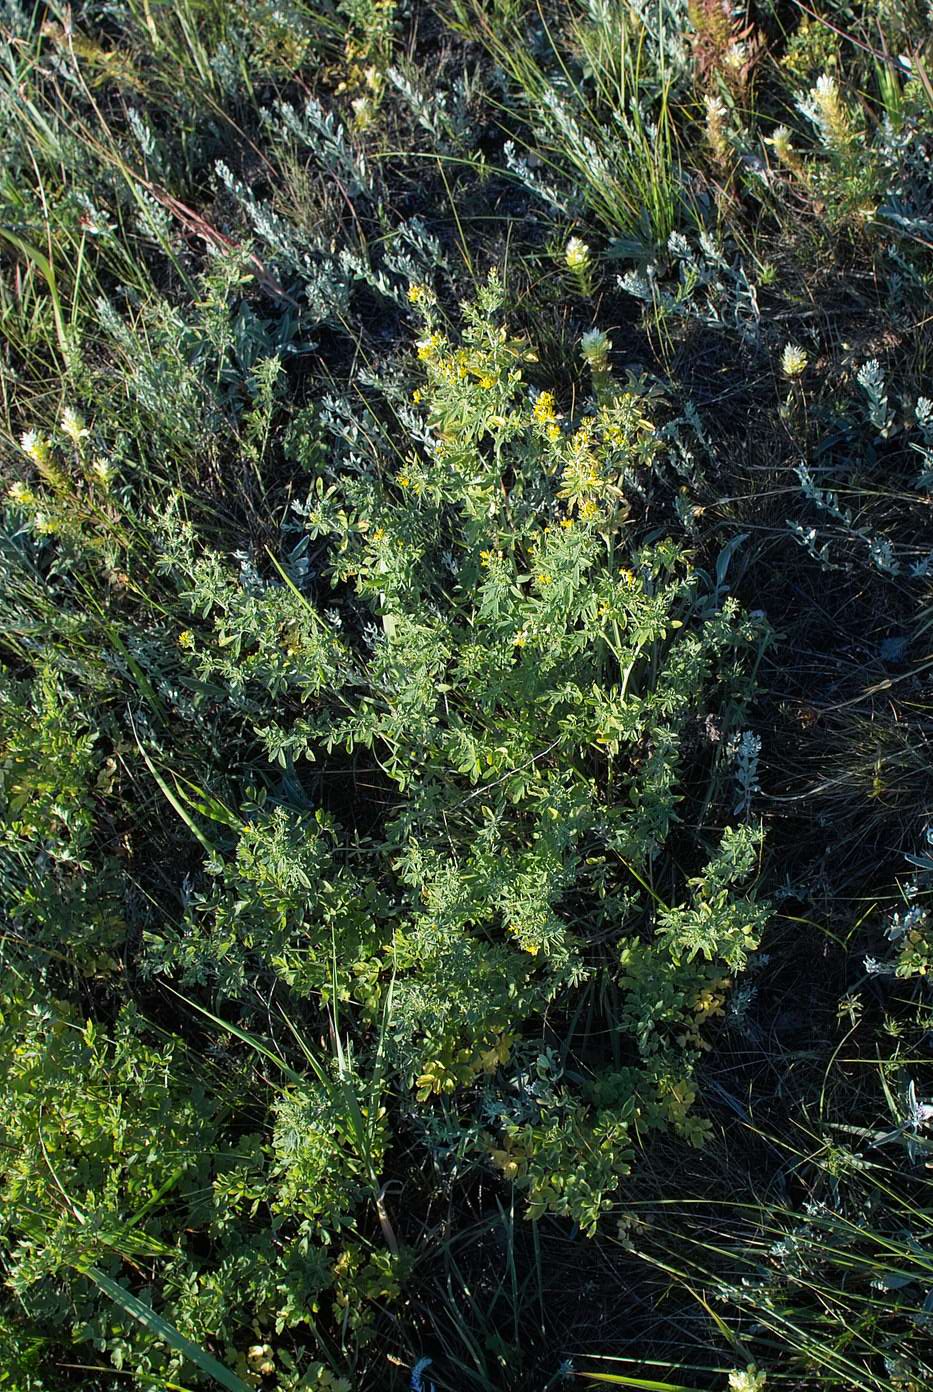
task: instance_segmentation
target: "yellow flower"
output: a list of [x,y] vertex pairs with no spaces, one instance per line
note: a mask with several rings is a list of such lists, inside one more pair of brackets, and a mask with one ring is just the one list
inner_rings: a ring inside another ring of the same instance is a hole
[[423,361],[427,361],[435,357],[442,342],[441,336],[437,333],[433,333],[426,338],[420,341],[417,346],[417,354],[419,359]]
[[805,350],[798,345],[789,342],[784,348],[781,359],[781,368],[785,376],[792,378],[801,376],[806,369],[808,362],[808,356]]
[[491,552],[488,550],[481,550],[480,555],[481,566],[488,567],[491,559]]
[[60,425],[63,431],[77,448],[82,440],[89,433],[81,416],[72,409],[66,407],[62,413]]
[[540,393],[533,406],[533,415],[535,420],[543,424],[556,422],[555,403],[552,392],[545,391]]
[[397,481],[400,488],[408,488],[410,485],[410,479],[408,475],[403,473],[404,474],[399,475]]
[[536,577],[538,584],[542,586],[548,585],[552,583],[552,576],[546,572],[540,572]]
[[561,520],[560,526],[567,530],[572,529],[574,523],[572,518],[566,517]]
[[782,124],[776,127],[771,137],[765,142],[771,145],[780,161],[789,164],[797,157],[792,145],[791,133],[788,127]]
[[422,399],[422,394],[421,390],[416,388],[412,392],[412,399],[415,403],[419,403]]
[[726,136],[725,129],[727,114],[727,108],[720,98],[713,96],[706,96],[705,100],[706,110],[706,136],[714,157],[720,162],[724,161],[729,152],[729,147]]
[[757,1369],[756,1365],[750,1364],[743,1370],[735,1370],[729,1373],[728,1380],[728,1386],[729,1392],[765,1392],[766,1384],[766,1373]]
[[489,390],[495,386],[495,379],[487,375],[481,378],[479,384],[482,389]]
[[184,649],[191,649],[194,644],[194,635],[190,629],[185,629],[179,633],[177,640],[179,646]]
[[30,430],[22,433],[20,441],[22,449],[32,460],[36,465],[40,467],[48,462],[50,455],[50,449],[48,441],[35,430]]
[[810,93],[810,100],[816,112],[819,127],[826,143],[839,147],[847,146],[852,141],[852,129],[847,108],[841,97],[837,83],[831,75],[824,73],[818,79],[815,86]]
[[8,496],[10,501],[19,506],[27,506],[32,505],[35,501],[35,496],[25,483],[21,481],[16,481],[9,487]]
[[430,298],[430,293],[427,287],[421,284],[413,284],[409,286],[408,295],[409,302],[416,305],[423,303],[426,299]]
[[590,267],[590,247],[577,237],[571,237],[567,243],[565,253],[566,264],[571,271],[576,274],[584,272]]

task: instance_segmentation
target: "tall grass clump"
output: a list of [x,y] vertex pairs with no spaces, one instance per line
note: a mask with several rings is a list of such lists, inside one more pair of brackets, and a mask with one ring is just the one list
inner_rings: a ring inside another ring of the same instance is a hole
[[458,30],[480,39],[509,82],[502,96],[502,121],[507,130],[518,114],[525,121],[504,147],[511,174],[556,211],[572,216],[579,207],[603,234],[623,244],[648,249],[664,244],[689,205],[679,163],[677,127],[671,106],[682,61],[674,11],[652,14],[627,5],[594,3],[552,13],[534,5],[524,8],[508,3],[457,3],[453,9]]

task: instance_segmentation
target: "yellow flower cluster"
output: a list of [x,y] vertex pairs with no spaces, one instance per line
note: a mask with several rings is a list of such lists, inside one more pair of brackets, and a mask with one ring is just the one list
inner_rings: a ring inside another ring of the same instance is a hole
[[423,361],[430,361],[436,357],[443,343],[443,337],[438,333],[434,332],[424,339],[419,342],[417,346],[417,354],[419,359]]
[[818,114],[821,128],[828,143],[842,149],[851,142],[853,134],[849,113],[835,80],[831,75],[824,73],[818,79],[815,86],[811,89],[810,98]]
[[791,133],[788,127],[780,124],[774,131],[772,136],[765,143],[771,145],[778,160],[800,179],[804,179],[806,175],[806,170],[799,154],[792,144]]
[[[591,495],[600,493],[603,480],[601,466],[592,448],[594,428],[592,420],[584,420],[569,440],[569,451],[563,470],[561,486],[558,490],[558,497],[567,502],[569,512],[576,511],[582,520],[593,520],[598,514],[596,499]],[[584,508],[587,503],[591,504],[584,514]]]
[[601,437],[605,443],[617,448],[625,449],[637,442],[655,434],[655,427],[652,421],[643,415],[637,397],[630,393],[617,398],[611,403],[602,407],[598,414],[598,424]]
[[706,115],[706,137],[715,160],[721,165],[725,162],[729,153],[729,147],[726,136],[726,126],[727,110],[722,100],[718,97],[709,95],[705,97]]
[[568,267],[574,274],[584,273],[590,268],[591,262],[590,247],[579,238],[572,236],[567,243],[565,251],[565,260]]
[[25,507],[30,506],[36,502],[36,496],[29,487],[21,481],[17,480],[10,487],[8,491],[8,497],[11,502],[17,505]]
[[535,423],[544,427],[547,438],[553,441],[560,439],[560,427],[558,423],[560,418],[556,410],[554,395],[549,391],[542,391],[536,399],[532,409],[532,417]]
[[76,447],[80,447],[81,442],[89,433],[82,417],[71,408],[66,407],[62,412],[61,421],[62,430]]
[[781,368],[785,376],[792,378],[802,376],[808,364],[808,355],[802,347],[793,343],[789,343],[784,346],[781,358]]
[[40,468],[48,463],[50,459],[50,449],[49,442],[35,430],[30,430],[22,433],[20,442],[23,450],[36,466]]
[[546,424],[556,421],[555,402],[553,394],[548,391],[542,391],[536,400],[533,409],[533,417],[538,423]]

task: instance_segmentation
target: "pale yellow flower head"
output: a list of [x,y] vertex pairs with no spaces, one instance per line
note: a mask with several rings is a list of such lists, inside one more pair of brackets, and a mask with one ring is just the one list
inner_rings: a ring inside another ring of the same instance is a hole
[[612,345],[609,336],[601,330],[593,328],[582,335],[580,345],[582,356],[591,367],[602,368],[606,363]]
[[796,378],[803,374],[808,364],[808,356],[805,350],[797,344],[789,343],[784,346],[781,358],[781,371],[789,378]]
[[729,1392],[765,1392],[767,1379],[764,1371],[758,1371],[754,1364],[749,1364],[745,1370],[736,1370],[730,1373],[728,1377]]
[[591,254],[589,246],[579,238],[573,236],[568,240],[565,251],[565,258],[567,266],[573,273],[578,274],[586,272],[591,266]]
[[65,407],[62,413],[60,424],[63,432],[77,448],[80,443],[89,433],[82,417],[70,407]]
[[50,448],[49,443],[37,430],[27,430],[21,436],[20,441],[22,449],[33,462],[40,467],[48,462],[50,455]]

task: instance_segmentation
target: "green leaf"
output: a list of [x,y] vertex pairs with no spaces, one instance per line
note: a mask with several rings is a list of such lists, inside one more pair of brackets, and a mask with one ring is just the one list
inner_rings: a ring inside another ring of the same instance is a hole
[[203,1373],[232,1392],[252,1392],[252,1388],[202,1348],[184,1337],[175,1327],[155,1312],[152,1308],[95,1266],[76,1268],[95,1282],[98,1286],[111,1300],[145,1327],[199,1367]]
[[669,1382],[611,1373],[583,1373],[588,1380],[640,1389],[644,1392],[701,1392],[701,1389],[680,1384],[673,1384]]

